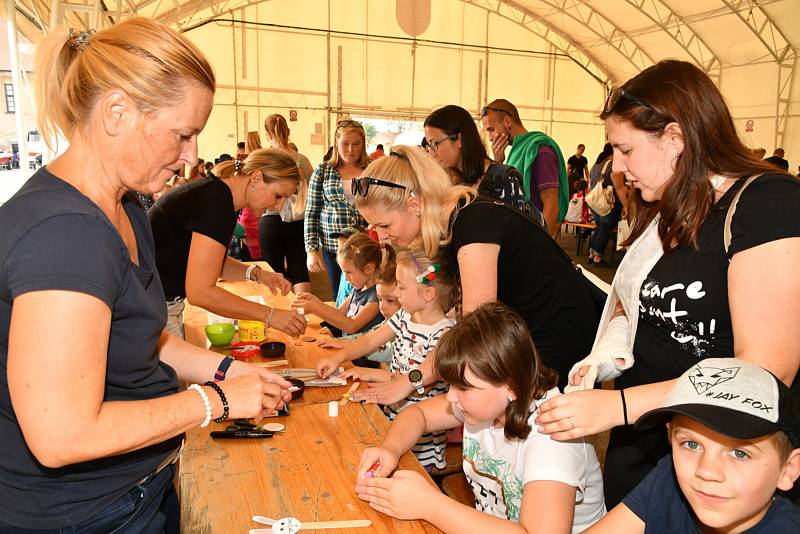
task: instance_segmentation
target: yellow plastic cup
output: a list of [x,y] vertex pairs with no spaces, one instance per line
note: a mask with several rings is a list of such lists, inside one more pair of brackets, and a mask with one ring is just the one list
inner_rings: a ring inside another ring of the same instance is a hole
[[266,330],[265,323],[261,321],[249,320],[238,320],[239,330],[239,339],[243,342],[257,342],[259,343],[266,339]]

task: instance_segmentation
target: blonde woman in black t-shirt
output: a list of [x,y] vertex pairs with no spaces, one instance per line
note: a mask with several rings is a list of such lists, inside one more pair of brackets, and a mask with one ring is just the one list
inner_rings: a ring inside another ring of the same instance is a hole
[[[800,221],[795,214],[800,201],[800,182],[754,159],[739,139],[730,114],[717,87],[702,70],[687,62],[670,60],[652,66],[610,93],[602,115],[614,151],[613,170],[624,173],[637,190],[637,211],[632,223],[631,245],[617,273],[592,353],[571,371],[570,382],[574,387],[591,389],[596,381],[615,379],[617,390],[576,391],[542,405],[538,423],[555,439],[571,439],[612,429],[604,472],[608,507],[615,505],[670,451],[664,429],[639,433],[630,426],[640,415],[661,405],[674,380],[701,358],[735,357],[765,368],[796,391],[800,386],[796,377],[800,361],[800,337],[794,334],[800,310],[800,278],[796,277],[800,256]],[[714,376],[698,377],[697,387],[717,394],[727,371],[721,368]],[[744,189],[747,177],[764,173]]]

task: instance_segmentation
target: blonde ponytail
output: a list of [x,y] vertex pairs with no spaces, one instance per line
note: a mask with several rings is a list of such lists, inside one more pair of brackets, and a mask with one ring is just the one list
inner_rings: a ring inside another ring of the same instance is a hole
[[191,80],[215,92],[215,78],[212,68],[201,52],[186,38],[165,25],[143,17],[133,17],[92,34],[82,33],[79,37],[63,29],[56,29],[42,41],[37,50],[35,91],[40,131],[49,147],[59,131],[69,141],[75,130],[88,122],[97,99],[107,90],[117,88],[126,91],[141,112],[149,112],[169,106],[182,99],[187,82]]

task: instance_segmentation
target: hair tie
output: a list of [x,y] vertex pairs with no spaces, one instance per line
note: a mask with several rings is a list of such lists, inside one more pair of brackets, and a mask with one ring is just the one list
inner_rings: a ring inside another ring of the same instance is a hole
[[91,29],[84,31],[77,32],[71,27],[68,32],[68,37],[66,44],[71,48],[82,51],[88,46],[95,30]]
[[437,277],[436,273],[441,271],[441,264],[435,263],[430,266],[423,272],[416,277],[417,282],[425,285],[432,286]]
[[242,160],[238,159],[234,161],[234,174],[241,174],[242,170],[243,170],[244,164]]

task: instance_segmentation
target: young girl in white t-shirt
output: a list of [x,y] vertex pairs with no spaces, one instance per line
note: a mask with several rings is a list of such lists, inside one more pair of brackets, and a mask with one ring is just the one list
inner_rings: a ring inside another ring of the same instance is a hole
[[[453,322],[445,314],[453,306],[456,287],[451,275],[444,270],[441,265],[425,257],[421,250],[402,251],[397,254],[396,281],[396,293],[401,309],[379,327],[346,345],[337,355],[320,360],[316,366],[320,376],[327,376],[343,362],[368,354],[389,341],[394,341],[394,348],[388,370],[378,369],[353,368],[344,372],[341,377],[370,382],[389,382],[394,374],[407,374],[421,365]],[[419,435],[412,449],[420,462],[428,471],[445,468],[446,431],[438,431]],[[411,405],[428,398],[446,393],[447,385],[439,381],[427,387],[419,389],[399,403],[383,406],[384,412],[391,421],[400,411]]]
[[[358,470],[356,492],[376,510],[401,519],[424,519],[447,533],[517,532],[561,534],[582,532],[605,515],[600,467],[592,446],[580,440],[566,442],[552,440],[533,424],[539,405],[558,394],[556,372],[542,366],[525,322],[518,314],[503,304],[492,302],[483,305],[461,320],[443,336],[437,348],[435,367],[437,374],[450,385],[449,393],[409,407],[395,419],[380,447],[365,449]],[[394,471],[401,455],[411,448],[420,434],[453,428],[464,422],[464,472],[473,490],[476,507],[470,508],[447,497],[417,473],[408,471]]]

